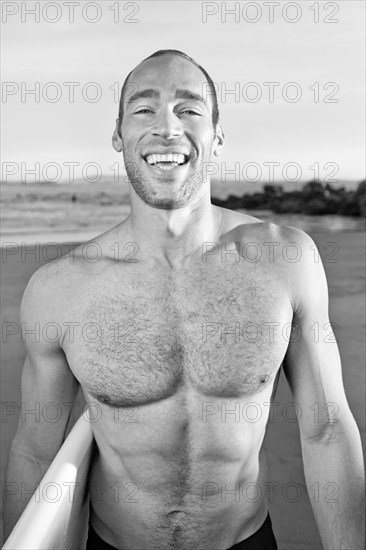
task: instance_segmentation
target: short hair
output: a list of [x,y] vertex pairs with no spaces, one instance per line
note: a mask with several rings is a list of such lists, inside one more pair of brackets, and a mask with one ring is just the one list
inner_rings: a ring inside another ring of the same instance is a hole
[[[151,55],[144,59],[141,63],[149,59],[157,57],[168,54],[180,57],[187,60],[201,70],[207,80],[212,98],[212,119],[214,130],[219,120],[219,111],[216,91],[214,83],[209,75],[205,69],[200,65],[192,58],[183,52],[178,50],[172,49],[165,49],[163,50],[159,50],[155,52]],[[119,127],[122,121],[123,115],[123,108],[124,98],[129,78],[133,71],[133,69],[127,76],[123,84],[120,97],[118,119],[119,117]],[[120,126],[117,131],[120,135]]]

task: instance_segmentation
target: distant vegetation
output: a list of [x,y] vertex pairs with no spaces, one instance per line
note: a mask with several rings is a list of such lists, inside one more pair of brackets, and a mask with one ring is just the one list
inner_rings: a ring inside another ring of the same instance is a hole
[[281,185],[266,184],[263,188],[263,192],[258,192],[251,194],[245,194],[241,196],[230,195],[225,199],[220,199],[212,197],[212,203],[219,206],[235,210],[240,209],[270,210],[276,213],[298,213],[310,215],[319,215],[334,214],[361,217],[366,217],[366,180],[362,180],[355,191],[347,191],[344,187],[340,188],[334,188],[329,183],[325,184],[318,181],[311,181],[305,184],[301,190],[295,191],[285,192]]

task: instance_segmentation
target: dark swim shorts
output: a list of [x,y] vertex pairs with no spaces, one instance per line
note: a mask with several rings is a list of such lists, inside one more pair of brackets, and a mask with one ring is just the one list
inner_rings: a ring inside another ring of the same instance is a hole
[[[269,514],[268,514],[264,522],[257,532],[240,542],[230,548],[229,550],[278,550],[276,540],[273,533],[271,520]],[[89,524],[89,530],[86,550],[116,550],[116,547],[109,544],[99,537]]]

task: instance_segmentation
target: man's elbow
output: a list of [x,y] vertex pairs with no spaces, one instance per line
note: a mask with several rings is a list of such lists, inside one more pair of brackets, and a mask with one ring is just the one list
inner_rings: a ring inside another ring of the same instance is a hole
[[8,468],[12,463],[20,461],[29,463],[33,464],[33,467],[37,466],[39,468],[44,472],[49,468],[54,459],[55,455],[52,456],[48,455],[40,449],[30,448],[29,446],[25,446],[18,442],[19,441],[14,440],[10,448],[8,460]]
[[307,445],[316,445],[327,446],[335,444],[336,445],[340,444],[346,441],[351,441],[355,442],[360,440],[360,435],[355,421],[351,413],[346,417],[348,418],[336,419],[331,422],[314,424],[310,427],[300,426],[300,435],[301,443]]
[[334,424],[314,430],[300,430],[300,438],[302,444],[311,445],[318,445],[327,446],[331,444],[338,443],[342,440],[343,434],[341,430]]

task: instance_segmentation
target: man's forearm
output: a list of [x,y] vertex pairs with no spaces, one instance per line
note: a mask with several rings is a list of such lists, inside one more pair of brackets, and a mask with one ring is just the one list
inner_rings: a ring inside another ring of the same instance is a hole
[[26,455],[13,445],[10,452],[3,498],[4,500],[4,541],[7,539],[35,490],[49,467],[50,462],[44,461],[40,461],[30,455]]
[[364,523],[365,512],[364,508],[365,500],[365,483],[361,442],[358,430],[355,424],[344,431],[340,425],[332,429],[328,437],[320,441],[308,442],[302,441],[302,448],[305,476],[310,499],[324,548],[328,550],[364,550],[365,546]]

